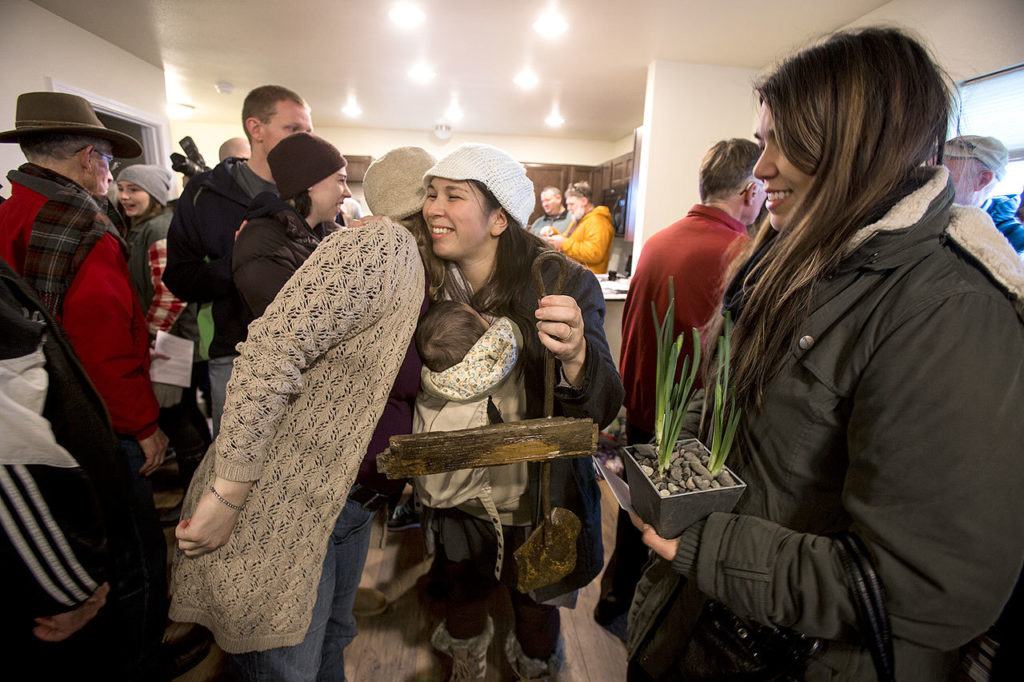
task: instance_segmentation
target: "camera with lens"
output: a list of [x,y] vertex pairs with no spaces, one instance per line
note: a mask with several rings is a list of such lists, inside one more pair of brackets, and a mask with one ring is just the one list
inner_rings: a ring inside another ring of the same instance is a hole
[[170,155],[173,170],[183,174],[190,179],[196,175],[210,170],[194,142],[190,136],[186,136],[178,142],[185,153],[185,155],[175,152]]

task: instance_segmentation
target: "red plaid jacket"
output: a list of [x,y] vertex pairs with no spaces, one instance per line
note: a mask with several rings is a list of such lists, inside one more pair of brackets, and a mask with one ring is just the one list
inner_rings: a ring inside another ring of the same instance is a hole
[[156,431],[159,408],[150,385],[148,335],[143,312],[129,279],[123,244],[103,213],[83,188],[62,176],[29,163],[9,175],[13,196],[0,205],[0,257],[28,281],[64,328],[74,350],[104,402],[116,433],[141,440]]

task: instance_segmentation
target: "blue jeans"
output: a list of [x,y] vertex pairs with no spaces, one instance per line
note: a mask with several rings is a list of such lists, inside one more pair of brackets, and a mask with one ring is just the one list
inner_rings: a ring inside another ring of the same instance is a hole
[[352,612],[356,593],[369,546],[373,514],[357,503],[349,500],[342,509],[329,540],[310,626],[303,641],[297,645],[228,656],[233,670],[239,678],[248,682],[277,681],[284,682],[345,681],[343,650],[357,635],[356,622]]
[[231,356],[212,358],[208,361],[208,371],[210,383],[210,391],[213,428],[213,438],[216,438],[219,432],[221,418],[223,413],[226,397],[226,391],[233,367],[233,361],[238,356]]

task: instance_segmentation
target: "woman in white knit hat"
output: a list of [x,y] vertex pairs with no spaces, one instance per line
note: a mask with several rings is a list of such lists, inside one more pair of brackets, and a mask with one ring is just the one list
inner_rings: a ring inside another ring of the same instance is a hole
[[[612,421],[622,403],[623,389],[603,332],[604,299],[593,273],[569,261],[564,292],[537,299],[531,275],[533,261],[549,247],[522,228],[534,206],[534,189],[522,165],[494,146],[474,144],[461,146],[431,168],[424,177],[427,196],[422,213],[430,230],[433,253],[446,263],[440,296],[467,303],[486,317],[510,317],[522,330],[537,330],[526,335],[520,365],[525,385],[525,418],[542,417],[544,390],[542,366],[546,349],[554,354],[560,366],[554,404],[556,415],[591,418],[602,427]],[[603,564],[600,530],[600,497],[591,461],[584,459],[554,460],[551,479],[551,505],[570,509],[582,520],[575,570],[555,584],[524,595],[515,589],[513,554],[540,520],[539,466],[529,466],[528,489],[505,529],[504,566],[500,582],[509,587],[517,623],[503,646],[510,663],[521,677],[532,678],[553,674],[562,666],[558,606],[575,606],[576,591],[597,576]],[[453,658],[453,679],[480,679],[486,674],[486,653],[494,630],[486,606],[491,591],[499,586],[493,572],[498,550],[492,523],[459,508],[434,510],[432,525],[449,586],[445,620],[432,635],[433,646]],[[549,292],[557,276],[558,264],[550,260],[542,272]]]

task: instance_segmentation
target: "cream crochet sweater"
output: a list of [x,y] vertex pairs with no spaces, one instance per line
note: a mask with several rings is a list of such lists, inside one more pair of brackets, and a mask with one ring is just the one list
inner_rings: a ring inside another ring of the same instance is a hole
[[424,272],[414,240],[406,229],[384,218],[365,227],[330,234],[286,284],[261,318],[254,322],[234,364],[220,434],[196,474],[185,500],[183,518],[188,516],[216,474],[231,480],[255,482],[229,542],[219,550],[192,560],[175,551],[170,616],[176,621],[200,623],[212,631],[219,646],[230,654],[294,645],[302,640],[309,626],[328,538],[353,482],[413,333],[424,294]]

